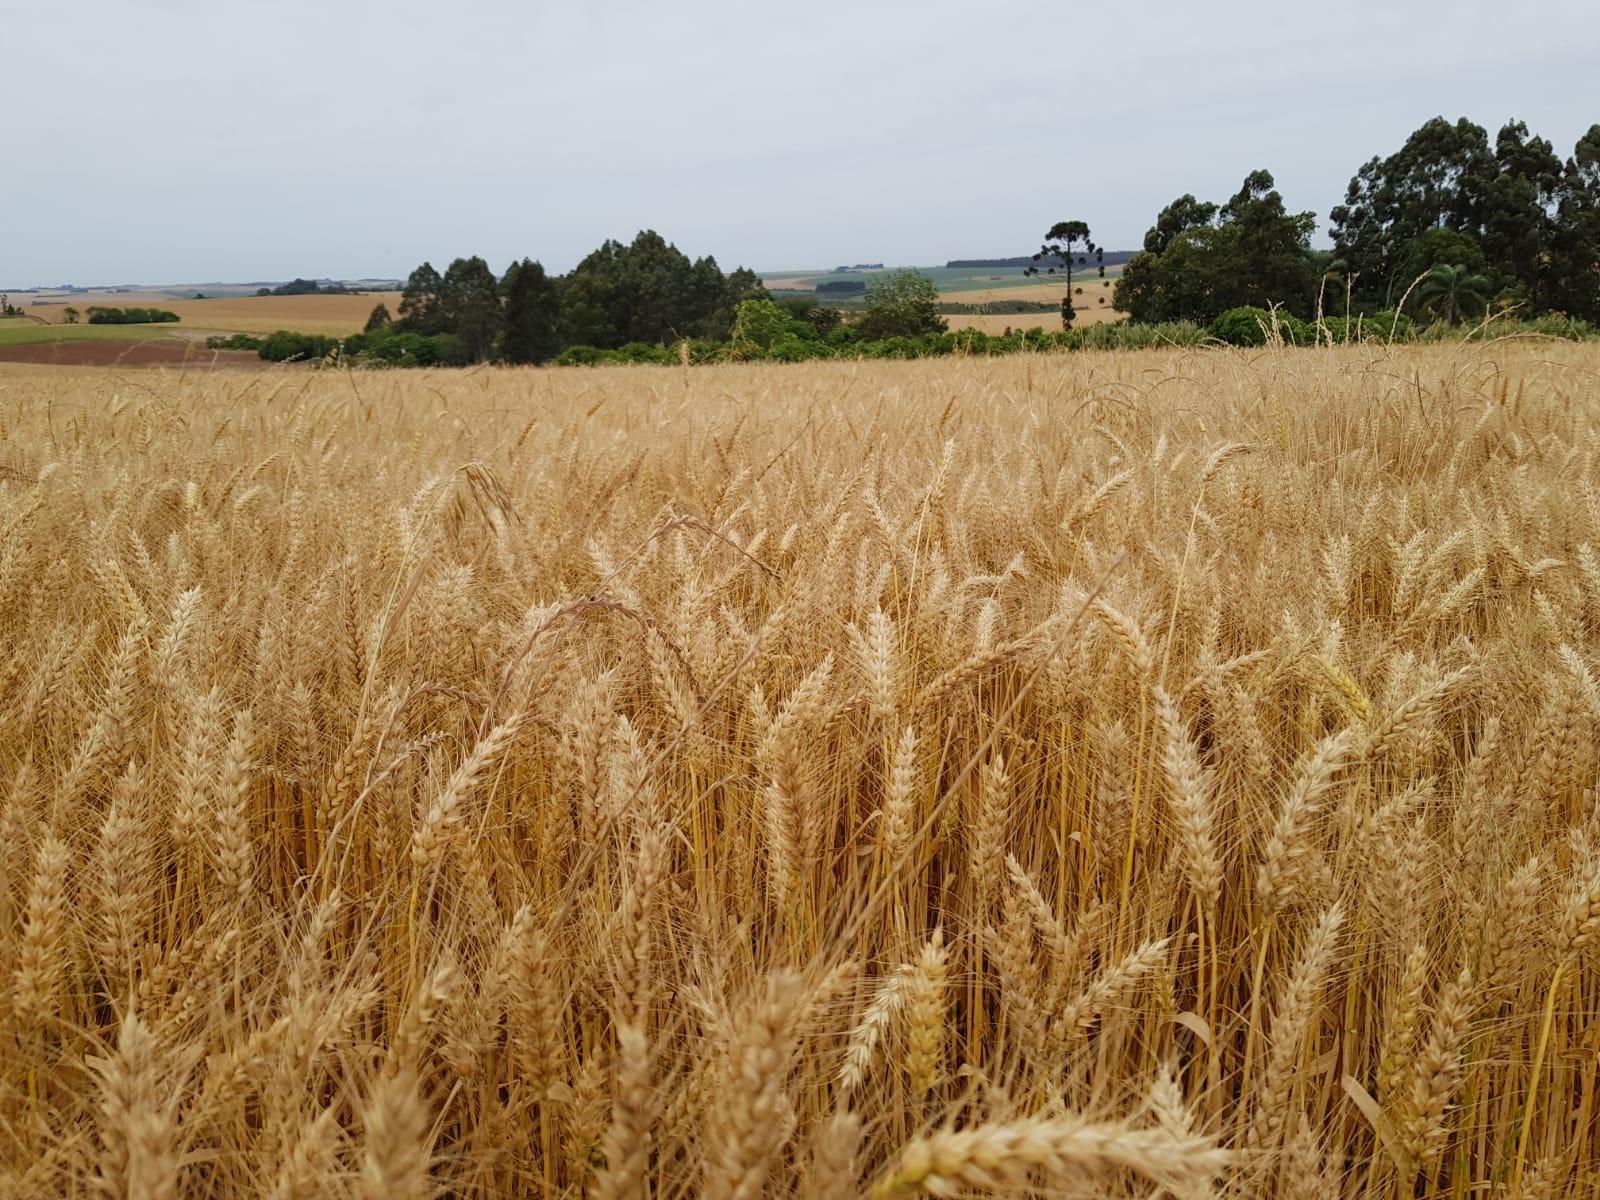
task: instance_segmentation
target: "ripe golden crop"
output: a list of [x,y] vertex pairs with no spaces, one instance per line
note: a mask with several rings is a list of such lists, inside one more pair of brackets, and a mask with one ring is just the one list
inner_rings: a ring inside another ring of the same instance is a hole
[[851,1196],[1566,1196],[1596,1185],[1600,715],[1600,356],[1588,346],[1505,343],[1393,349],[1148,352],[779,367],[196,374],[4,369],[0,385],[0,1195],[156,1197]]

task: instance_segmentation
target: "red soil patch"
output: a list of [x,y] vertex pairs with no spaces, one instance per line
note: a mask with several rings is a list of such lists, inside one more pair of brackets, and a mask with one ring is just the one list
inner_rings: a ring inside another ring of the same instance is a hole
[[162,339],[148,342],[94,341],[66,341],[0,346],[0,363],[17,363],[72,366],[158,367],[177,366],[193,368],[216,367],[262,367],[264,363],[254,351],[212,350],[198,342],[179,339]]

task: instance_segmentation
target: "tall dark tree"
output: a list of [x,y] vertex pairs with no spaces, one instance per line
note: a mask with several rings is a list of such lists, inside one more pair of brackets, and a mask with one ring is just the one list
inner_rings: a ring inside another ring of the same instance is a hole
[[1562,163],[1547,140],[1530,136],[1526,125],[1516,120],[1502,127],[1495,144],[1495,169],[1484,188],[1481,213],[1482,231],[1480,240],[1487,259],[1499,272],[1503,282],[1515,282],[1523,296],[1532,296],[1547,265],[1562,177]]
[[1547,272],[1536,292],[1536,302],[1541,308],[1600,323],[1600,124],[1595,124],[1579,140],[1572,155],[1564,165],[1560,181]]
[[362,332],[371,333],[383,329],[392,324],[392,317],[386,305],[380,301],[371,311]]
[[500,332],[503,316],[498,281],[483,258],[473,256],[454,260],[443,275],[438,294],[438,308],[443,326],[462,340],[472,361],[480,361],[488,357]]
[[614,348],[629,342],[663,342],[680,335],[676,324],[690,309],[692,263],[656,233],[642,230],[631,245],[609,240],[582,260],[567,279],[565,292],[572,300],[572,311],[564,313],[566,342]]
[[1223,228],[1235,231],[1235,253],[1243,287],[1243,304],[1262,306],[1280,304],[1297,315],[1308,314],[1316,284],[1316,273],[1309,256],[1310,237],[1315,227],[1315,216],[1312,212],[1289,213],[1269,171],[1255,170],[1246,177],[1241,188],[1218,212]]
[[443,328],[439,302],[439,296],[442,280],[436,269],[427,261],[411,272],[404,287],[398,309],[400,326],[406,331],[429,335],[440,332]]
[[1217,214],[1218,206],[1214,203],[1198,201],[1194,195],[1186,193],[1161,210],[1154,225],[1145,235],[1143,245],[1145,251],[1159,255],[1168,247],[1174,238],[1192,229],[1211,224]]
[[635,239],[623,261],[624,290],[620,298],[629,315],[622,326],[626,334],[626,341],[652,344],[671,342],[689,335],[691,325],[705,314],[695,295],[693,264],[684,254],[654,231],[645,231]]
[[1344,203],[1332,209],[1331,224],[1336,253],[1348,263],[1362,291],[1388,305],[1396,301],[1412,280],[1402,278],[1402,265],[1411,243],[1430,228],[1441,227],[1477,235],[1481,232],[1485,195],[1495,171],[1494,157],[1484,128],[1463,118],[1453,124],[1437,116],[1413,133],[1399,150],[1385,158],[1374,157],[1350,180]]
[[[722,339],[731,335],[734,316],[733,304],[728,301],[727,280],[713,256],[705,256],[693,262],[688,279],[689,308],[696,316],[691,328],[684,331],[688,335]],[[725,316],[725,323],[717,318]]]
[[558,338],[563,346],[580,345],[615,348],[626,340],[617,330],[610,301],[616,286],[608,274],[595,269],[592,253],[581,266],[587,268],[574,271],[562,279],[560,286],[561,306],[558,327]]
[[1077,312],[1073,302],[1072,276],[1076,258],[1078,265],[1087,265],[1087,253],[1099,251],[1092,240],[1089,226],[1081,220],[1070,220],[1057,223],[1050,228],[1039,251],[1033,255],[1033,262],[1023,271],[1027,276],[1064,273],[1067,285],[1060,309],[1063,328],[1071,329]]
[[504,325],[500,348],[500,357],[510,363],[540,363],[555,357],[561,348],[559,328],[561,308],[556,282],[548,276],[540,263],[525,258],[508,269],[501,286],[505,298]]

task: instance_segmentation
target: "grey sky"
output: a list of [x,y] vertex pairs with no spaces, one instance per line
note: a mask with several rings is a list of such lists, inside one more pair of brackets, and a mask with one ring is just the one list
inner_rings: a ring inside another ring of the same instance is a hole
[[969,3],[921,2],[679,3],[360,0],[7,0],[0,25],[0,285],[402,275],[419,261],[480,252],[497,271],[524,253],[562,271],[601,241],[652,226],[689,253],[764,269],[1027,253],[1054,220],[1082,217],[1107,248],[1134,247],[1162,204],[1186,191],[1220,201],[1256,166],[1271,169],[1291,206],[1325,215],[1356,168],[1433,115],[1468,116],[1491,128],[1516,115],[1568,155],[1578,134],[1600,118],[1600,21],[1593,0],[1303,3]]

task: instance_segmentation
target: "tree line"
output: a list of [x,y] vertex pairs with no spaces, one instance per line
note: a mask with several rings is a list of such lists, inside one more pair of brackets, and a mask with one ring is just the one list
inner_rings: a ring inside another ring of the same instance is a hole
[[[454,259],[442,274],[427,261],[408,275],[396,313],[379,303],[362,332],[337,345],[344,358],[404,365],[454,365],[492,359],[513,364],[534,364],[561,359],[582,362],[621,352],[638,359],[638,348],[691,343],[700,357],[716,355],[720,346],[769,349],[766,335],[752,330],[778,331],[791,342],[825,343],[832,351],[884,339],[942,334],[946,329],[936,285],[916,271],[893,271],[851,289],[865,292],[865,304],[849,316],[805,296],[774,301],[755,272],[742,267],[724,275],[713,257],[691,260],[654,230],[645,230],[629,244],[610,239],[564,276],[551,276],[538,261],[523,258],[498,277],[481,256]],[[217,348],[258,348],[263,357],[278,359],[323,357],[333,348],[326,339],[280,332],[270,338],[218,341]]]
[[1162,209],[1116,286],[1114,305],[1136,321],[1210,321],[1231,308],[1276,306],[1301,319],[1323,312],[1404,308],[1422,320],[1451,323],[1494,310],[1532,317],[1555,313],[1591,323],[1600,319],[1600,123],[1590,127],[1565,159],[1520,121],[1509,121],[1491,142],[1483,126],[1436,117],[1417,129],[1393,154],[1368,160],[1351,179],[1343,202],[1330,211],[1332,251],[1312,250],[1313,212],[1289,212],[1268,171],[1251,171],[1236,194],[1219,204],[1184,194]]
[[362,289],[352,288],[340,283],[323,284],[318,281],[297,277],[286,283],[272,287],[261,286],[255,293],[256,297],[314,295],[320,294],[331,295],[362,295]]
[[554,358],[564,347],[580,344],[611,350],[630,343],[660,344],[685,339],[725,340],[730,336],[738,303],[767,295],[758,275],[744,267],[725,274],[711,256],[692,260],[657,233],[646,229],[629,244],[610,239],[564,276],[550,275],[539,261],[523,258],[498,277],[481,256],[455,259],[442,274],[427,261],[409,274],[395,315],[382,305],[374,309],[357,351],[381,357],[383,344],[394,338],[454,339],[441,344],[447,357],[478,361],[493,358],[510,363],[540,363]]
[[[141,307],[90,306],[87,311],[87,323],[93,325],[109,325],[175,323],[180,320],[179,315],[169,310]],[[67,311],[68,323],[75,323],[75,309]]]
[[[1290,211],[1268,170],[1251,171],[1235,194],[1218,204],[1185,193],[1163,208],[1115,283],[1114,306],[1140,325],[1186,324],[1202,330],[1258,327],[1257,313],[1275,312],[1313,332],[1332,315],[1348,323],[1381,316],[1392,337],[1400,319],[1448,325],[1494,312],[1518,318],[1600,323],[1600,123],[1590,128],[1565,160],[1518,120],[1507,123],[1492,142],[1477,124],[1434,118],[1412,134],[1398,151],[1362,165],[1331,217],[1332,250],[1312,249],[1315,213]],[[631,243],[609,240],[565,275],[551,275],[538,260],[523,258],[498,277],[482,257],[456,258],[442,273],[425,261],[407,278],[396,314],[377,305],[363,333],[332,345],[347,359],[407,365],[454,365],[493,359],[509,363],[655,361],[661,348],[686,343],[691,361],[758,355],[779,358],[898,352],[875,345],[895,339],[937,338],[947,330],[936,286],[915,272],[892,272],[867,285],[864,307],[847,313],[809,298],[774,301],[754,272],[742,267],[725,274],[711,256],[692,260],[653,230],[644,230]],[[1061,322],[1070,331],[1075,317],[1073,272],[1098,270],[1125,257],[1096,245],[1086,222],[1070,219],[1053,225],[1027,270],[1066,277]],[[331,347],[306,335],[277,334],[260,350],[274,358],[322,357]]]
[[[700,295],[648,271],[640,282],[633,267],[616,268],[631,248],[608,242],[606,271],[600,277],[551,279],[538,263],[522,260],[497,280],[481,258],[457,259],[442,276],[426,263],[411,275],[395,316],[380,302],[361,333],[342,338],[281,330],[265,337],[251,334],[215,335],[206,340],[212,349],[253,350],[268,361],[321,360],[397,366],[457,366],[492,358],[505,363],[651,361],[680,345],[694,362],[759,356],[796,359],[839,354],[870,354],[876,342],[946,333],[938,292],[931,280],[915,271],[891,271],[870,283],[864,306],[850,317],[809,297],[788,297],[774,302],[751,271],[734,271],[713,290],[709,271],[701,270],[705,286]],[[659,235],[644,233],[647,245]]]

